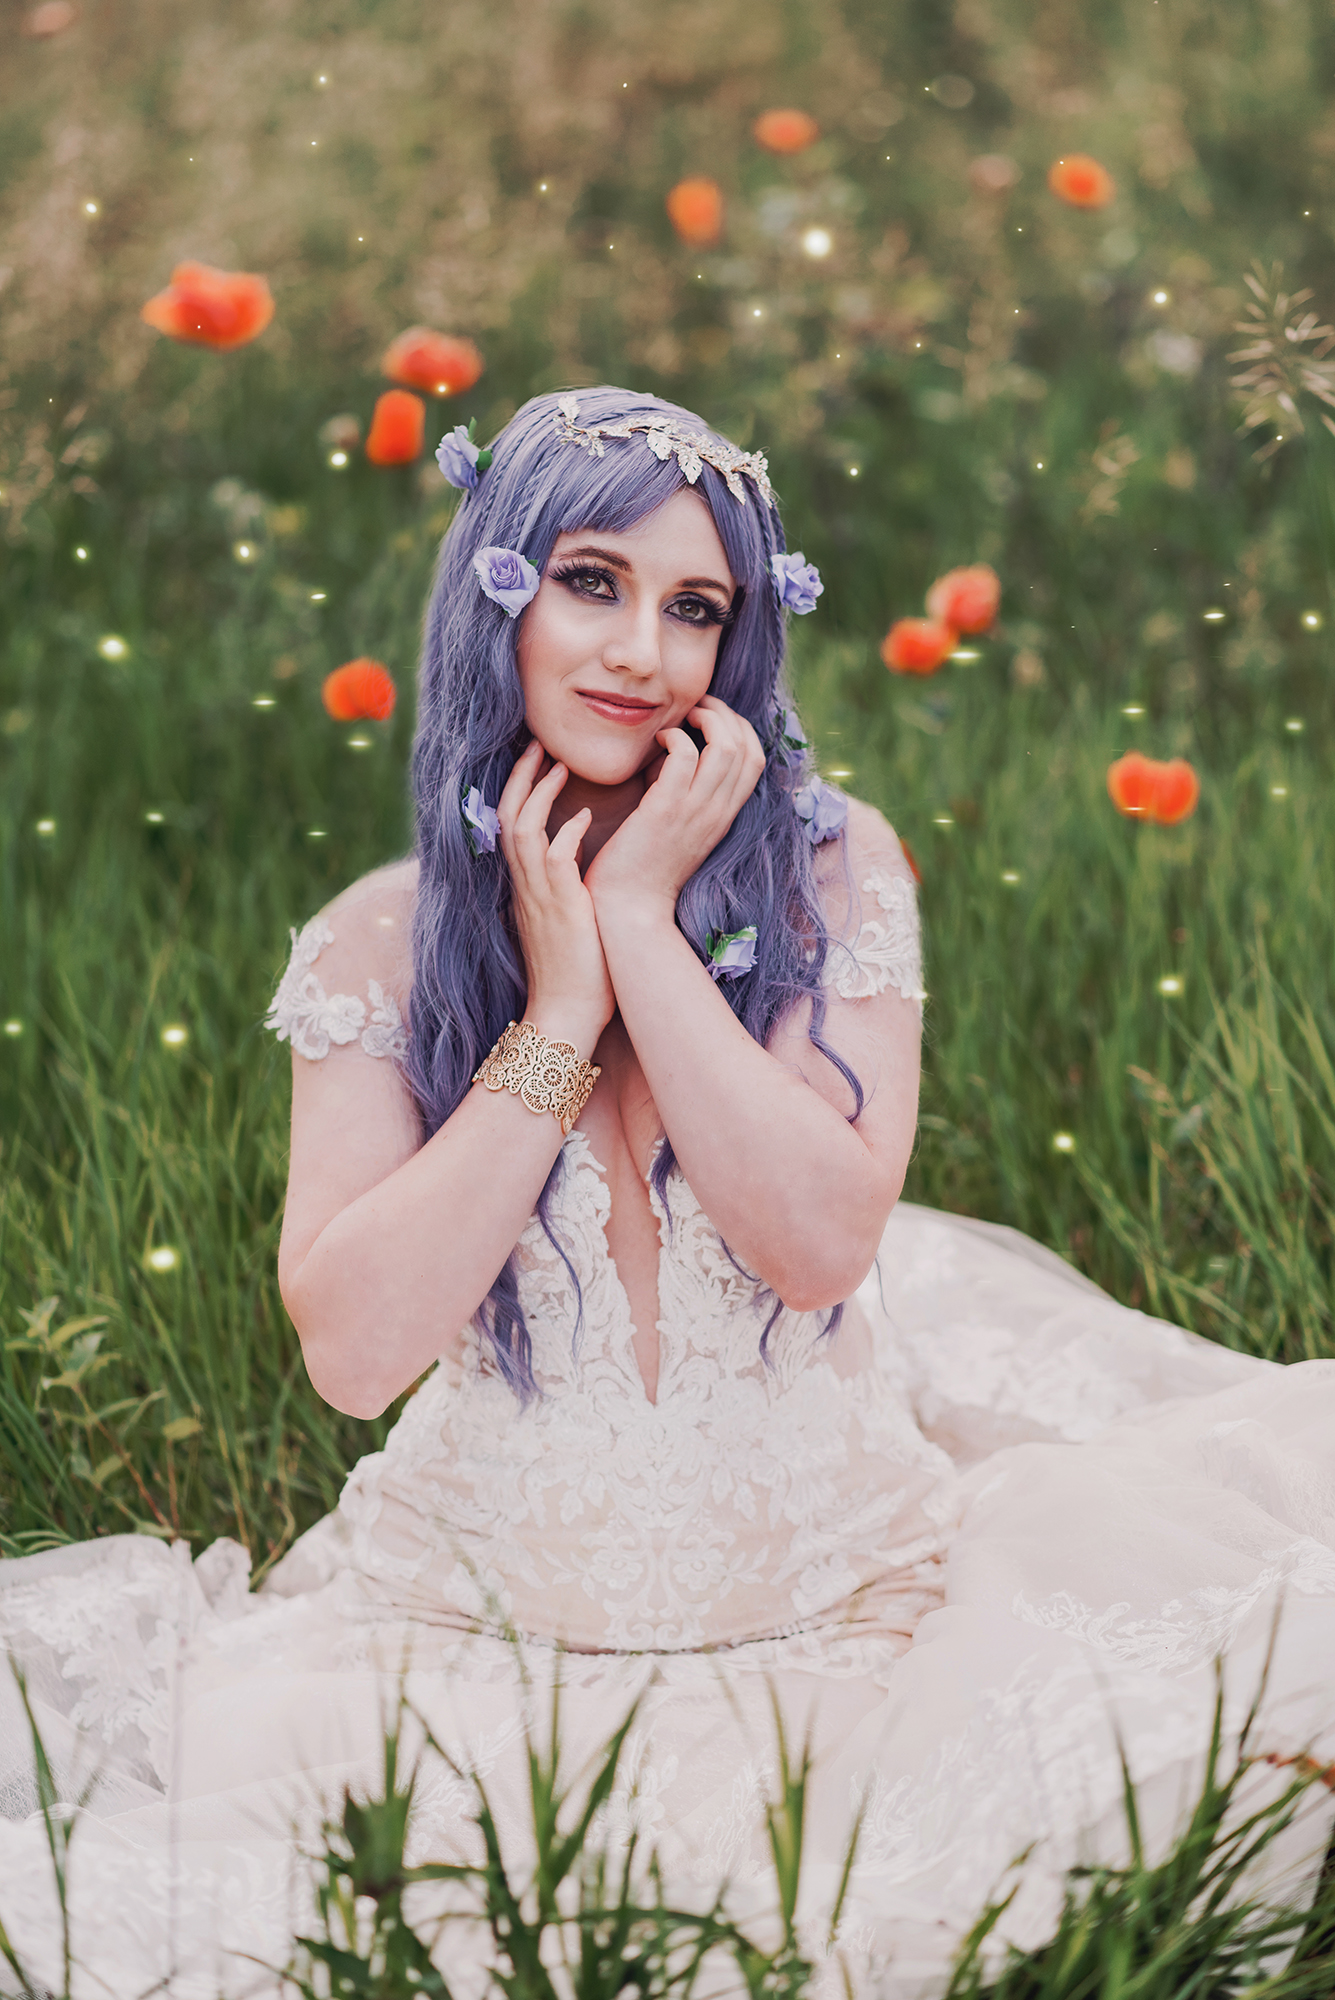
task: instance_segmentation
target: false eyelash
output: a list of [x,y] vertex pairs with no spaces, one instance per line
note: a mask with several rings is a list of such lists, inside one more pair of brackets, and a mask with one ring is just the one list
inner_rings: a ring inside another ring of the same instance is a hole
[[[575,559],[552,570],[554,580],[565,582],[579,576],[592,575],[615,587],[616,580],[607,569],[595,563]],[[688,594],[684,601],[699,605],[706,614],[704,620],[683,622],[726,626],[733,621],[733,613],[730,607],[726,612],[710,600],[695,594]],[[591,597],[591,601],[608,601]],[[579,593],[588,596],[592,594]]]

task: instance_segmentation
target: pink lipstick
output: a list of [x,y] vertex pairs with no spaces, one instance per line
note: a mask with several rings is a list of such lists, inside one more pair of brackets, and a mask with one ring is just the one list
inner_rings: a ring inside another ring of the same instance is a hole
[[659,704],[628,696],[605,694],[582,690],[576,690],[581,700],[595,713],[609,720],[625,725],[641,724],[645,718],[657,711]]

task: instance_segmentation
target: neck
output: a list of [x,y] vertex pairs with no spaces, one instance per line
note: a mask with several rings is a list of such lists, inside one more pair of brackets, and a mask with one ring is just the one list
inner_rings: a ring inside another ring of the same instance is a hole
[[562,824],[587,807],[593,818],[581,844],[581,870],[586,869],[594,857],[636,808],[643,797],[646,786],[646,772],[638,772],[619,785],[604,786],[570,774],[552,809],[547,828],[549,838],[553,837]]

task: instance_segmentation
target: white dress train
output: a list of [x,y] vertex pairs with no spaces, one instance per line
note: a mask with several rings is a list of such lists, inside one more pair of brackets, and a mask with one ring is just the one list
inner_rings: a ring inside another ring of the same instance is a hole
[[[541,1397],[521,1410],[473,1334],[413,1395],[384,1449],[354,1467],[339,1503],[250,1594],[243,1550],[221,1540],[191,1563],[186,1546],[120,1536],[0,1564],[0,1638],[20,1665],[67,1798],[97,1774],[69,1851],[76,1994],[272,1995],[310,1892],[299,1849],[344,1789],[378,1782],[382,1723],[402,1691],[457,1761],[485,1776],[516,1856],[524,1852],[523,1719],[559,1672],[565,1746],[576,1766],[642,1698],[607,1829],[640,1828],[679,1895],[705,1896],[725,1876],[758,1907],[769,1895],[759,1817],[775,1777],[771,1693],[816,1749],[806,1888],[813,1921],[831,1900],[854,1815],[864,1823],[840,1945],[860,1992],[902,1996],[938,1993],[954,1946],[1022,1851],[1031,1850],[1005,1933],[1026,1947],[1047,1935],[1070,1863],[1121,1849],[1119,1737],[1154,1833],[1165,1839],[1201,1773],[1220,1654],[1235,1728],[1257,1685],[1277,1606],[1282,1614],[1261,1726],[1266,1750],[1335,1757],[1335,1361],[1284,1367],[1232,1353],[1116,1304],[1054,1256],[1013,1232],[901,1203],[837,1337],[823,1338],[820,1316],[783,1312],[760,1359],[764,1304],[676,1173],[660,1204],[660,1386],[649,1403],[630,1346],[630,1313],[603,1234],[610,1201],[601,1168],[578,1130],[565,1144],[555,1226],[582,1288],[582,1323],[568,1269],[535,1219],[519,1243],[520,1283]],[[0,1681],[0,1918],[39,1980],[59,1978],[60,1931],[23,1718],[12,1688]],[[392,997],[326,996],[314,965],[330,933],[318,920],[298,940],[274,1022],[311,1060],[342,1044],[392,1058],[403,1034]],[[874,871],[860,885],[872,911],[831,980],[843,999],[921,992],[913,904],[902,875]],[[426,1757],[411,1838],[416,1859],[468,1854],[470,1790],[441,1760]],[[1282,1851],[1309,1880],[1330,1827],[1313,1813]],[[450,1980],[467,1993],[467,1947],[451,1946]]]

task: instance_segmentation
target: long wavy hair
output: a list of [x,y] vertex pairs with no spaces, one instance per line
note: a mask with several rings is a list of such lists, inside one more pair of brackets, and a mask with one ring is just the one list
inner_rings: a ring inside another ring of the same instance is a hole
[[[512,916],[510,878],[502,851],[476,856],[460,810],[463,797],[474,785],[493,807],[529,737],[516,659],[517,623],[480,590],[471,559],[484,546],[520,550],[542,573],[559,535],[577,530],[625,532],[672,497],[687,482],[674,457],[660,462],[641,436],[609,443],[600,458],[555,437],[556,394],[530,399],[495,440],[493,462],[458,508],[443,542],[425,626],[412,771],[420,877],[415,910],[407,1076],[428,1137],[447,1121],[469,1091],[474,1072],[511,1019],[522,1018],[527,1002],[525,969]],[[724,838],[685,885],[676,904],[676,923],[704,963],[709,939],[757,926],[754,969],[718,985],[738,1019],[762,1046],[796,1002],[811,1001],[810,1041],[846,1078],[861,1111],[862,1089],[850,1068],[822,1038],[825,1008],[820,980],[828,938],[813,877],[813,849],[792,800],[808,771],[783,722],[793,703],[785,679],[785,625],[769,562],[784,546],[781,522],[747,480],[744,506],[706,463],[694,487],[709,510],[739,589],[720,646],[710,691],[751,722],[767,752],[763,776]],[[498,1369],[522,1401],[537,1393],[512,1252],[477,1317]],[[669,416],[705,433],[701,418],[654,397],[605,386],[579,391],[580,422],[604,423],[632,416]],[[559,1156],[536,1208],[578,1291],[578,1278],[551,1224],[550,1205],[562,1169]],[[666,1207],[674,1156],[666,1140],[657,1151],[652,1180]],[[771,1292],[759,1342],[762,1355],[782,1305]],[[836,1305],[824,1330],[833,1331],[842,1309]]]

